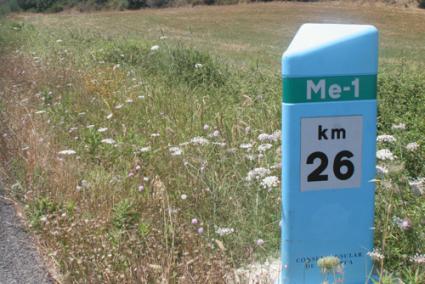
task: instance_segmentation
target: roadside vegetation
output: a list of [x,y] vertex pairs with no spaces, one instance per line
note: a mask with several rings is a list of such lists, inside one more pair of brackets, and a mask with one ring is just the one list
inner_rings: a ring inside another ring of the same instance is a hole
[[[23,206],[28,224],[41,241],[45,255],[57,265],[66,283],[155,283],[160,281],[186,283],[221,283],[234,279],[231,270],[256,261],[279,255],[280,187],[280,150],[281,82],[279,72],[265,68],[254,59],[242,65],[197,47],[158,34],[157,40],[142,37],[120,36],[72,26],[44,26],[31,20],[13,17],[0,21],[1,172],[8,194]],[[375,229],[376,251],[369,252],[384,283],[391,283],[398,278],[407,283],[425,283],[425,270],[425,76],[422,63],[406,64],[412,59],[408,57],[382,64],[379,80],[378,156]],[[385,49],[385,56],[393,55]]]
[[[130,10],[146,8],[157,8],[183,6],[214,5],[225,5],[246,3],[259,2],[269,2],[269,0],[257,1],[245,0],[239,1],[241,0],[5,0],[5,11],[9,6],[13,12],[15,8],[25,11],[38,12],[59,12],[64,10],[75,9],[81,11],[108,10],[123,10],[128,9]],[[317,0],[294,0],[292,1],[309,2],[317,2]]]
[[[68,10],[76,10],[82,12],[101,10],[132,10],[150,8],[181,7],[183,6],[216,5],[224,5],[245,4],[261,2],[270,2],[274,1],[279,2],[338,2],[334,0],[259,0],[2,0],[0,3],[0,15],[3,13],[18,11],[41,12],[53,13]],[[410,6],[424,8],[425,6],[425,0],[381,0],[377,1],[370,1],[371,3],[376,4],[394,5],[408,7]],[[342,2],[351,2],[363,4],[369,1],[350,0]]]

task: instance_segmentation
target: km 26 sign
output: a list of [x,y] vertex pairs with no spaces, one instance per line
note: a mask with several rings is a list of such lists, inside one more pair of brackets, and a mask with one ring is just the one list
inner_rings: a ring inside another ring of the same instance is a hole
[[[377,30],[371,26],[357,25],[305,24],[299,30],[282,58],[283,97],[282,106],[282,205],[281,256],[282,268],[278,284],[314,284],[323,282],[323,277],[316,261],[324,256],[335,256],[339,258],[343,267],[344,284],[363,284],[371,273],[372,264],[366,253],[373,249],[374,184],[375,168],[377,57],[378,43]],[[333,283],[339,279],[327,279]]]
[[362,142],[363,119],[362,116],[339,116],[335,117],[325,117],[301,118],[301,154],[300,177],[301,191],[327,189],[358,188],[360,184],[361,180]]

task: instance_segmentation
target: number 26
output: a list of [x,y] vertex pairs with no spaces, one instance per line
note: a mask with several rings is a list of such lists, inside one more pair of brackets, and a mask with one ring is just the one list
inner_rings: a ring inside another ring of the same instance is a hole
[[[352,158],[354,156],[352,152],[344,150],[336,154],[334,159],[333,168],[333,172],[336,177],[341,180],[346,180],[352,177],[355,169],[353,163],[349,160],[347,159]],[[316,159],[320,160],[319,166],[308,175],[307,180],[308,182],[323,181],[327,181],[329,176],[321,172],[325,171],[328,165],[328,158],[326,154],[322,152],[317,151],[310,154],[307,158],[306,164],[313,164]],[[341,170],[345,165],[346,171],[344,174]],[[345,159],[344,158],[349,158]]]

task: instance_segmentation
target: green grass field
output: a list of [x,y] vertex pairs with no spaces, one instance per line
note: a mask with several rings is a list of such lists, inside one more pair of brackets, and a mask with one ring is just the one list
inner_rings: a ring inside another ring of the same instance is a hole
[[425,75],[424,69],[425,29],[425,12],[421,10],[325,3],[306,4],[269,3],[261,4],[117,12],[45,14],[15,14],[0,20],[0,46],[1,144],[2,173],[10,195],[24,206],[29,225],[41,240],[42,250],[59,271],[64,283],[168,283],[224,283],[234,268],[279,255],[280,187],[278,183],[267,184],[263,179],[276,180],[280,179],[280,122],[281,91],[280,58],[299,26],[306,22],[354,23],[375,24],[380,31],[380,59],[378,132],[392,137],[378,143],[378,149],[387,149],[396,156],[393,160],[377,160],[382,172],[377,181],[375,239],[376,247],[384,257],[376,260],[376,269],[382,276],[382,283],[393,283],[398,277],[407,283],[425,283],[425,223]]
[[381,49],[381,63],[397,63],[402,58],[411,62],[424,62],[423,53],[425,48],[423,35],[425,31],[423,23],[425,15],[424,11],[417,9],[403,9],[387,7],[377,7],[323,3],[304,4],[300,3],[260,3],[260,4],[151,10],[115,13],[111,12],[88,14],[61,14],[37,16],[27,15],[22,18],[38,27],[48,28],[51,33],[61,34],[64,29],[78,31],[82,33],[93,33],[104,37],[134,39],[135,40],[146,39],[159,42],[160,36],[168,36],[167,41],[180,43],[210,52],[227,60],[241,64],[258,64],[268,70],[279,71],[280,56],[301,24],[308,22],[325,23],[348,23],[357,24],[366,23],[375,25],[380,31]]

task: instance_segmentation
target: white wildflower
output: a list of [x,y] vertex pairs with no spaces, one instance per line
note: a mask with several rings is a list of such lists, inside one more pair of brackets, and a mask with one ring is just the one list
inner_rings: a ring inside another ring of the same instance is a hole
[[213,132],[208,135],[208,137],[215,137],[215,138],[220,136],[220,131],[218,130],[214,130]]
[[151,146],[145,146],[147,147],[143,147],[139,149],[139,152],[143,153],[151,151]]
[[78,184],[81,188],[86,189],[90,188],[90,183],[84,179],[83,179],[78,183],[80,184]]
[[216,229],[215,233],[222,237],[223,236],[224,236],[234,233],[235,230],[232,228],[227,228],[225,227],[221,228],[220,227]]
[[158,137],[161,135],[158,133],[153,133],[149,136],[154,137]]
[[120,109],[124,106],[121,104],[119,104],[115,106],[115,109]]
[[410,186],[413,193],[420,196],[425,194],[425,178],[420,178],[410,181],[409,182],[409,186]]
[[382,175],[380,176],[387,174],[388,174],[389,171],[388,170],[385,166],[377,165],[376,167],[376,171],[377,175]]
[[199,227],[197,230],[198,234],[203,234],[204,231],[203,227]]
[[142,100],[145,99],[145,96],[141,95],[140,94],[137,98]]
[[209,144],[209,140],[206,139],[206,138],[199,136],[197,137],[195,137],[191,139],[191,143],[194,145],[204,145]]
[[140,192],[144,191],[144,186],[143,185],[139,185],[138,188],[139,193]]
[[248,172],[246,179],[249,182],[256,180],[258,180],[264,177],[269,174],[270,174],[270,170],[265,168],[259,167],[260,168],[256,168]]
[[251,149],[253,145],[250,143],[244,143],[239,146],[241,149]]
[[393,124],[391,128],[394,130],[405,130],[406,128],[406,124],[404,123],[401,123],[397,124]]
[[130,98],[125,101],[128,103],[133,103],[133,99],[130,99]]
[[279,130],[277,130],[272,133],[273,134],[262,133],[258,136],[258,140],[262,142],[274,142],[278,141],[281,137],[281,131]]
[[97,131],[101,133],[105,132],[109,129],[105,127],[101,127],[103,128],[99,128]]
[[265,243],[263,239],[257,239],[255,243],[256,243],[257,246],[261,246]]
[[265,144],[258,145],[260,146],[257,148],[259,152],[264,152],[269,149],[272,148],[272,145],[267,143]]
[[67,150],[63,150],[58,152],[59,155],[72,155],[76,154],[76,151],[72,150],[73,149],[69,149]]
[[35,114],[43,114],[47,112],[44,110],[39,110],[41,111],[36,111]]
[[182,194],[181,197],[182,200],[186,200],[188,196],[186,194]]
[[168,212],[171,214],[176,214],[181,210],[178,208],[168,207]]
[[414,256],[410,257],[410,261],[416,264],[424,265],[425,263],[425,254],[417,254],[419,253],[415,254]]
[[419,144],[416,142],[410,142],[412,143],[408,143],[406,146],[406,148],[408,151],[412,151],[412,152],[417,150],[419,148]]
[[377,142],[383,142],[392,143],[396,142],[396,138],[394,136],[385,134],[383,135],[381,135],[377,136]]
[[248,160],[251,161],[255,161],[256,157],[256,155],[248,154],[244,157]]
[[281,139],[281,134],[282,136],[281,130],[277,130],[272,133],[273,141],[277,141]]
[[376,152],[376,155],[377,159],[382,160],[394,160],[395,158],[395,157],[392,152],[388,149],[381,149]]
[[367,251],[367,255],[373,260],[376,261],[380,261],[384,259],[384,255],[377,249],[372,250],[374,251],[368,252]]
[[74,132],[74,131],[78,130],[78,127],[72,127],[67,131],[70,133]]
[[109,120],[110,119],[114,116],[113,115],[111,112],[110,114],[108,114],[106,118]]
[[399,226],[400,229],[403,230],[408,230],[412,228],[412,221],[411,223],[410,219],[403,219],[402,223]]
[[266,133],[262,133],[258,136],[258,140],[262,142],[271,141],[272,141],[272,136]]
[[286,268],[287,265],[282,265],[281,260],[277,259],[269,259],[262,263],[260,262],[255,262],[246,266],[237,269],[233,271],[232,275],[229,275],[229,279],[233,279],[231,277],[235,277],[239,280],[235,283],[247,283],[251,284],[256,283],[276,283],[276,280],[282,269],[282,268]]
[[194,218],[191,220],[191,224],[195,225],[198,224],[198,220],[195,218]]
[[157,51],[159,49],[159,45],[155,45],[153,46],[152,46],[150,50],[153,51]]
[[57,39],[56,42],[58,43],[62,43],[64,41],[61,39]]
[[204,66],[200,63],[197,63],[193,66],[197,69],[201,68]]
[[170,146],[169,151],[172,156],[180,156],[182,154],[182,150],[178,147],[171,147]]
[[269,190],[269,191],[273,188],[274,188],[278,187],[280,182],[278,177],[274,176],[267,176],[261,181],[260,185],[265,189]]
[[100,141],[103,143],[108,144],[116,144],[116,141],[114,139],[110,138],[107,138]]
[[393,216],[393,220],[392,220],[394,224],[398,226],[401,230],[405,231],[410,229],[412,226],[412,225],[411,221],[407,218],[402,219],[396,216]]
[[211,127],[207,124],[206,123],[203,127],[203,128],[205,131],[209,129]]
[[281,169],[282,166],[281,163],[277,163],[273,165],[269,168],[272,169]]

